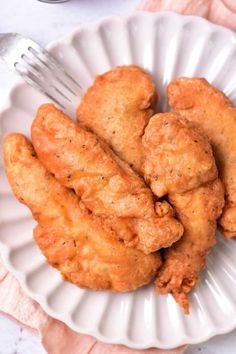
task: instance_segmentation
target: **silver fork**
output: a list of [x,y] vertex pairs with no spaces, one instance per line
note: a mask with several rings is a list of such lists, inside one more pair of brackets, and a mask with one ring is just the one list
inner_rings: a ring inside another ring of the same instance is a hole
[[0,34],[0,57],[7,65],[10,69],[15,71],[20,75],[21,75],[26,82],[44,94],[59,106],[64,109],[70,104],[72,104],[81,97],[83,91],[81,86],[76,82],[72,76],[68,74],[65,70],[49,53],[49,52],[42,48],[32,40],[25,38],[16,33],[7,33],[5,34]]

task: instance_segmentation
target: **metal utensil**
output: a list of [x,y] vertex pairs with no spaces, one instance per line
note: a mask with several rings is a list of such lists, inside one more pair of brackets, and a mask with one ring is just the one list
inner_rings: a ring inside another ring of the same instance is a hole
[[47,96],[63,109],[65,109],[68,104],[71,104],[82,95],[82,88],[47,51],[31,40],[23,37],[16,33],[8,33],[4,34],[0,34],[0,57],[7,65],[10,69],[15,71],[20,75],[21,75],[26,82]]
[[39,0],[39,1],[47,3],[53,3],[51,4],[61,3],[69,1],[70,0]]

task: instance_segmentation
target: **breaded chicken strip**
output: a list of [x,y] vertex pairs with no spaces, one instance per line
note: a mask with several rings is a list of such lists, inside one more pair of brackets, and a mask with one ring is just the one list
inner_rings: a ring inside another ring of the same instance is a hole
[[51,265],[59,270],[65,279],[83,288],[97,289],[104,289],[116,291],[127,291],[135,289],[151,281],[160,265],[160,259],[159,254],[145,255],[138,250],[127,248],[113,236],[114,233],[104,220],[91,214],[79,199],[74,192],[60,185],[58,181],[45,169],[36,156],[32,146],[22,134],[11,134],[5,139],[4,148],[5,165],[8,178],[14,193],[20,202],[28,206],[38,224],[34,231],[35,240]]
[[224,203],[224,194],[222,184],[219,178],[215,180],[195,189],[182,194],[174,193],[169,196],[169,200],[175,208],[177,214],[185,229],[183,237],[168,249],[164,251],[163,265],[158,273],[156,281],[156,289],[159,294],[163,294],[172,293],[175,299],[183,308],[185,313],[189,314],[189,303],[187,295],[192,289],[198,281],[200,273],[206,266],[206,259],[210,250],[215,244],[216,221],[222,211]]
[[82,200],[87,208],[97,215],[101,216],[107,220],[116,231],[119,238],[124,240],[127,245],[136,247],[146,253],[153,252],[163,247],[168,247],[183,235],[183,227],[173,216],[173,210],[167,202],[157,203],[156,210],[151,191],[140,177],[124,162],[117,157],[105,143],[101,143],[93,133],[87,131],[71,120],[61,111],[51,104],[47,104],[40,107],[32,126],[32,141],[38,157],[47,169],[54,174],[58,181],[65,186],[73,189]]
[[224,235],[227,238],[236,237],[236,109],[225,95],[208,83],[205,79],[197,78],[181,78],[171,82],[168,87],[168,97],[170,104],[181,116],[185,117],[189,120],[194,122],[201,127],[203,131],[207,134],[213,147],[213,151],[215,156],[220,176],[225,187],[226,199],[226,204],[219,222]]
[[153,114],[157,96],[155,87],[151,77],[137,66],[132,65],[128,66],[120,66],[102,75],[98,76],[83,98],[77,110],[77,115],[78,121],[90,129],[107,142],[121,159],[129,163],[136,171],[141,172],[141,167],[143,155],[143,150],[141,140],[146,125]]
[[175,113],[156,114],[150,121],[146,129],[143,141],[145,145],[145,150],[148,155],[145,159],[143,167],[145,174],[145,179],[149,182],[152,189],[156,196],[161,197],[167,194],[182,193],[200,186],[204,183],[214,180],[217,175],[217,170],[211,147],[208,139],[194,124],[182,118]]
[[149,181],[154,192],[159,196],[167,194],[169,199],[185,229],[183,237],[171,247],[163,252],[164,261],[156,280],[156,288],[159,294],[172,293],[176,300],[184,309],[185,313],[189,313],[189,305],[187,296],[198,280],[200,271],[204,269],[208,252],[215,242],[216,221],[222,210],[224,203],[224,193],[222,185],[217,176],[217,170],[209,142],[192,123],[182,118],[176,113],[156,114],[152,117],[145,131],[143,143],[146,155],[143,167],[144,173]]

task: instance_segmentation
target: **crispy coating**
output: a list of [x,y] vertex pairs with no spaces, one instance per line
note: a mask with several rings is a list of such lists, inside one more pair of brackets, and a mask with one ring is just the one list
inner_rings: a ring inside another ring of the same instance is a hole
[[148,157],[144,162],[144,166],[145,176],[156,196],[161,197],[167,194],[174,193],[182,193],[197,187],[204,183],[215,179],[217,175],[217,170],[211,147],[207,138],[194,124],[183,118],[177,117],[176,113],[167,113],[165,114],[156,114],[150,121],[146,130],[144,141],[146,150],[148,150]]
[[136,171],[140,172],[143,156],[143,150],[141,140],[146,125],[154,112],[154,108],[157,98],[156,90],[153,82],[150,76],[137,66],[131,65],[129,66],[120,66],[102,75],[98,76],[83,98],[77,110],[77,117],[79,122],[88,127],[100,137],[104,139],[113,149],[119,157],[130,164]]
[[224,184],[226,196],[226,204],[219,222],[224,235],[227,238],[236,237],[236,110],[226,96],[221,92],[208,83],[205,79],[197,78],[180,78],[171,82],[168,87],[168,98],[171,106],[183,116],[199,125],[208,136],[213,147],[213,151],[215,156],[220,176]]
[[218,179],[215,180],[195,189],[182,194],[174,193],[169,196],[169,200],[175,208],[177,214],[184,227],[185,231],[183,237],[176,243],[164,252],[164,258],[163,265],[158,273],[156,281],[156,291],[161,294],[171,293],[179,304],[183,307],[186,314],[189,314],[189,303],[186,295],[189,293],[198,281],[200,272],[206,267],[206,258],[210,250],[215,244],[216,220],[221,214],[224,203],[224,193],[221,181]]
[[172,293],[176,300],[184,309],[185,313],[189,313],[189,305],[187,296],[198,280],[200,271],[204,269],[207,255],[210,249],[215,243],[216,221],[222,210],[224,203],[224,193],[222,184],[218,178],[214,160],[210,145],[206,137],[202,136],[198,129],[192,124],[183,119],[176,113],[156,114],[152,117],[145,131],[143,142],[146,154],[144,166],[144,174],[147,170],[148,178],[154,191],[167,193],[170,201],[184,227],[184,236],[171,247],[163,252],[164,258],[163,265],[158,273],[156,281],[156,291],[161,294]]
[[173,216],[173,209],[166,203],[158,203],[156,211],[151,191],[145,184],[142,178],[137,175],[128,165],[117,157],[104,142],[100,142],[96,135],[87,131],[71,120],[61,111],[51,104],[47,104],[40,107],[32,126],[32,141],[38,157],[47,169],[54,174],[57,180],[63,185],[74,190],[84,203],[86,207],[94,213],[106,219],[116,231],[119,238],[124,240],[128,246],[136,247],[146,253],[153,252],[163,247],[168,247],[183,235],[183,227]]
[[99,217],[93,216],[79,199],[74,192],[62,186],[43,166],[36,156],[32,146],[22,134],[11,134],[5,139],[4,148],[5,165],[8,178],[14,193],[18,200],[29,207],[38,225],[33,232],[35,240],[51,265],[59,270],[65,279],[83,288],[88,288],[97,290],[102,289],[117,291],[129,291],[148,283],[152,280],[160,264],[160,255],[156,254],[146,255],[138,250],[125,247],[123,243],[117,240],[109,225]]

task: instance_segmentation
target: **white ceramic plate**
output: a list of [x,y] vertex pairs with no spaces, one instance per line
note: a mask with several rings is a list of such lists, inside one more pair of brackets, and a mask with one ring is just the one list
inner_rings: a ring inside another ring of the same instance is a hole
[[[1,166],[0,185],[1,208],[0,213],[0,240],[2,255],[7,266],[16,277],[26,292],[39,303],[48,314],[64,322],[75,331],[92,335],[105,342],[120,343],[136,348],[158,347],[163,348],[171,348],[187,343],[196,343],[204,341],[212,336],[232,330],[236,325],[236,240],[224,241],[219,235],[219,242],[210,255],[208,261],[208,270],[203,273],[200,282],[190,296],[191,312],[190,316],[184,316],[181,309],[177,306],[171,296],[156,296],[152,284],[137,291],[123,294],[82,290],[71,284],[63,282],[58,272],[46,263],[45,259],[32,239],[32,229],[35,224],[27,208],[17,202],[11,192],[2,167]],[[118,65],[135,63],[150,72],[156,81],[160,98],[158,106],[159,110],[167,109],[165,87],[171,79],[180,76],[203,76],[226,93],[236,105],[236,38],[234,33],[196,17],[185,17],[170,13],[151,14],[147,13],[137,13],[127,17],[113,17],[91,25],[85,25],[77,29],[70,35],[50,45],[50,50],[84,88],[91,84],[97,74],[101,73]],[[49,100],[22,82],[17,82],[9,95],[9,101],[0,116],[1,134],[14,130],[29,135],[31,123],[38,105]]]

